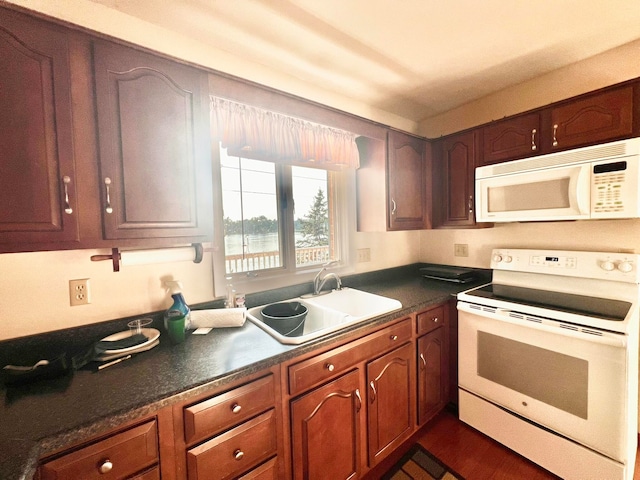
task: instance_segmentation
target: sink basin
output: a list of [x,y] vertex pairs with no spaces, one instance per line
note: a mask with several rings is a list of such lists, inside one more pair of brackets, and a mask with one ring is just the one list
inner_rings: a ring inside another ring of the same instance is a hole
[[342,312],[354,318],[370,318],[397,310],[402,307],[401,303],[397,300],[351,288],[344,288],[340,290],[335,290],[328,294],[309,298],[307,299],[308,303],[319,306]]
[[348,288],[340,290],[335,290],[328,294],[309,298],[297,298],[286,301],[297,301],[306,306],[308,310],[302,335],[290,337],[283,335],[264,323],[261,312],[265,305],[248,309],[247,318],[281,343],[288,344],[301,344],[339,330],[353,324],[400,309],[402,306],[400,302],[396,300],[362,291]]

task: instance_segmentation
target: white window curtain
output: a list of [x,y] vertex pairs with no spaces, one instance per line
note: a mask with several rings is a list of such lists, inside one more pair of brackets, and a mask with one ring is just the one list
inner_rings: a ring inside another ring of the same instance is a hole
[[210,100],[211,112],[211,126],[213,135],[231,155],[268,161],[334,170],[349,168],[355,169],[359,168],[359,156],[354,133],[314,123],[251,106],[212,96]]

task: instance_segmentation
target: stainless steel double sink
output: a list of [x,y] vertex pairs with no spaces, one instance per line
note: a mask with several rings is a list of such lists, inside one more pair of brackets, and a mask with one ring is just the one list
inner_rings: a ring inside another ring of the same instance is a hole
[[248,319],[283,344],[300,344],[340,330],[366,320],[398,310],[402,308],[402,304],[397,300],[355,289],[345,287],[339,290],[334,290],[327,294],[309,297],[299,297],[285,301],[297,301],[306,306],[308,310],[302,335],[298,336],[284,336],[264,323],[262,319],[261,311],[266,305],[255,307],[248,309]]

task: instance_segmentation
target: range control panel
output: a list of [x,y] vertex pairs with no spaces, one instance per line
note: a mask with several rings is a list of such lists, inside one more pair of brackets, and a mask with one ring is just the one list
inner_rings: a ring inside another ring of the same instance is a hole
[[586,278],[602,279],[635,283],[640,282],[640,255],[625,253],[541,250],[521,249],[493,249],[491,261],[491,269],[518,272],[541,273]]

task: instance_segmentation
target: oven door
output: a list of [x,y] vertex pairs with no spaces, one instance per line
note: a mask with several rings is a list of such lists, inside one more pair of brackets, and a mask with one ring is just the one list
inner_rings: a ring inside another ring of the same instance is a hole
[[509,311],[459,302],[459,384],[461,388],[618,461],[625,462],[628,430],[628,397],[634,393],[628,391],[626,340],[624,335],[605,333],[601,336],[562,328],[555,321],[540,319],[540,323],[511,317]]
[[533,171],[485,178],[481,178],[481,172],[476,171],[476,179],[477,221],[483,222],[535,221],[588,219],[590,215],[590,197],[591,181],[589,164],[575,165],[550,168]]

